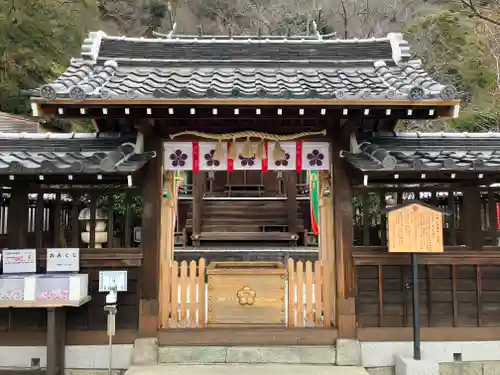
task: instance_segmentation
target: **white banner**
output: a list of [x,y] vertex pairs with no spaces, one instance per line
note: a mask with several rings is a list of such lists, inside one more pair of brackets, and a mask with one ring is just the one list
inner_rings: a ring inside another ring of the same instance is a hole
[[303,142],[302,147],[302,170],[308,170],[306,171],[317,170],[330,170],[329,145],[327,142]]
[[282,160],[274,160],[274,151],[276,144],[275,142],[270,142],[268,145],[268,159],[269,157],[268,166],[269,170],[296,170],[296,142],[280,142],[279,145],[285,153],[285,158]]
[[170,170],[193,170],[193,142],[165,142],[165,159],[164,161],[165,169]]
[[223,152],[222,158],[216,160],[213,158],[214,156],[217,145],[217,142],[199,142],[199,156],[200,160],[199,165],[199,169],[209,171],[227,170],[227,144],[228,143],[224,142],[219,145],[222,146]]
[[[193,142],[164,142],[165,156],[164,165],[166,170],[195,171],[224,171],[231,167],[235,170],[263,170],[263,161],[255,156],[246,159],[241,155],[245,142],[237,142],[237,157],[228,164],[228,147],[227,142],[222,142],[223,156],[217,160],[213,158],[218,142],[208,141]],[[329,142],[287,141],[278,143],[285,153],[285,158],[281,160],[274,160],[274,154],[275,142],[269,141],[267,145],[268,154],[267,165],[267,170],[294,170],[301,171],[330,170]]]

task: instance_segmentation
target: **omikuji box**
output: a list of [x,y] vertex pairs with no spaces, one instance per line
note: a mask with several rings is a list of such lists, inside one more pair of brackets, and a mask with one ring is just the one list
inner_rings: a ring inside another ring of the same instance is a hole
[[74,301],[80,300],[88,296],[88,274],[58,274],[56,275],[38,275],[33,278],[35,278],[34,299],[38,301],[51,301],[55,300]]
[[25,300],[25,297],[29,295],[29,291],[26,290],[26,286],[25,282],[26,276],[2,275],[0,278],[0,301],[21,301]]

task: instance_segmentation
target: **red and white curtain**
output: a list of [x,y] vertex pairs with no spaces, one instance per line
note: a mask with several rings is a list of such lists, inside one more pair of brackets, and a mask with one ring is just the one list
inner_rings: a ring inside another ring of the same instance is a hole
[[165,155],[164,165],[166,170],[201,171],[207,171],[260,170],[264,171],[271,170],[294,170],[298,171],[329,170],[330,166],[329,142],[310,142],[304,141],[280,142],[279,146],[285,153],[285,158],[281,160],[273,160],[275,142],[270,142],[265,144],[266,157],[261,159],[256,157],[246,158],[240,156],[245,142],[236,142],[237,156],[234,160],[228,157],[228,143],[223,143],[223,157],[217,160],[213,159],[217,142],[194,141],[196,142],[168,142],[164,143]]

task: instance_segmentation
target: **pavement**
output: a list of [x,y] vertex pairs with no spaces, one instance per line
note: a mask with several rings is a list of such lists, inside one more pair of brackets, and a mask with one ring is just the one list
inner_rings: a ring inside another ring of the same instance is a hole
[[164,364],[149,366],[132,366],[126,371],[125,375],[369,375],[363,367],[323,365],[293,364],[239,364],[227,363],[225,364]]

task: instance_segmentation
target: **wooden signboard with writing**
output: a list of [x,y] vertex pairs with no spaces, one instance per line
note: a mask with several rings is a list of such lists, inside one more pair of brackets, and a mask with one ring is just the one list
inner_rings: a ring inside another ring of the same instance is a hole
[[398,206],[388,210],[388,248],[390,253],[438,253],[443,252],[443,212],[436,208],[417,202],[413,202]]

